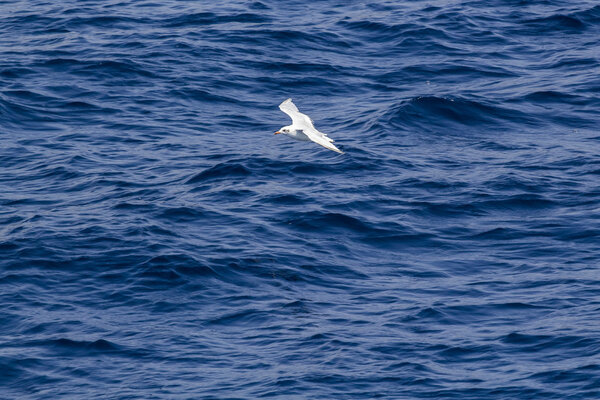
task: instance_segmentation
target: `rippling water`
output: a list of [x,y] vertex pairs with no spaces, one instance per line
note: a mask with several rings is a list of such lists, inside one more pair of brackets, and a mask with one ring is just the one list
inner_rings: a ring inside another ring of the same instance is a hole
[[[261,1],[190,2],[176,1],[61,1],[0,1],[0,397],[9,399],[108,398],[262,398],[295,399],[420,398],[493,399],[591,399],[600,397],[600,8],[596,1],[432,1],[349,3],[342,1],[291,2]],[[337,142],[344,155],[271,133],[290,121],[276,106],[288,96]]]

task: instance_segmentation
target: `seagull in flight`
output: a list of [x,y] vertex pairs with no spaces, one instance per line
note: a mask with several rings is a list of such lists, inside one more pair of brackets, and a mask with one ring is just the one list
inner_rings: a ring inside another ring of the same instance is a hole
[[290,97],[279,105],[280,110],[287,114],[292,120],[292,125],[284,126],[274,133],[277,134],[283,134],[300,141],[312,141],[328,149],[344,154],[344,153],[331,143],[334,141],[326,135],[315,128],[312,119],[308,116],[300,112]]

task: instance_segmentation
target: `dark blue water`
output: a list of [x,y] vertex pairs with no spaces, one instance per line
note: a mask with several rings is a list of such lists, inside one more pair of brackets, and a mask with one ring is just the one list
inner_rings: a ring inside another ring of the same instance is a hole
[[[349,3],[344,1],[282,2],[268,0],[252,2],[116,1],[0,1],[0,399],[368,399],[592,399],[600,397],[600,8],[597,1],[416,1]],[[273,132],[291,121],[276,106],[289,96],[346,154],[340,155],[312,143],[294,141]]]

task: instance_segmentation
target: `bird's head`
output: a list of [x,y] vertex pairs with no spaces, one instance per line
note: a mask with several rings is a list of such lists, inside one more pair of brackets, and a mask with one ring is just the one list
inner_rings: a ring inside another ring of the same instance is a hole
[[292,132],[294,131],[292,130],[291,125],[289,126],[285,126],[281,128],[273,134],[288,134]]

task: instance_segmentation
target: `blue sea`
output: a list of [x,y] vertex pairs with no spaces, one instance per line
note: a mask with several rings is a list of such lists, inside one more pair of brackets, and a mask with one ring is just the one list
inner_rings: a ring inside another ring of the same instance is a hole
[[[600,399],[600,5],[597,0],[258,1],[101,0],[0,0],[0,399]],[[339,154],[309,142],[300,142],[272,133],[292,121],[277,106],[289,97],[346,154]]]

